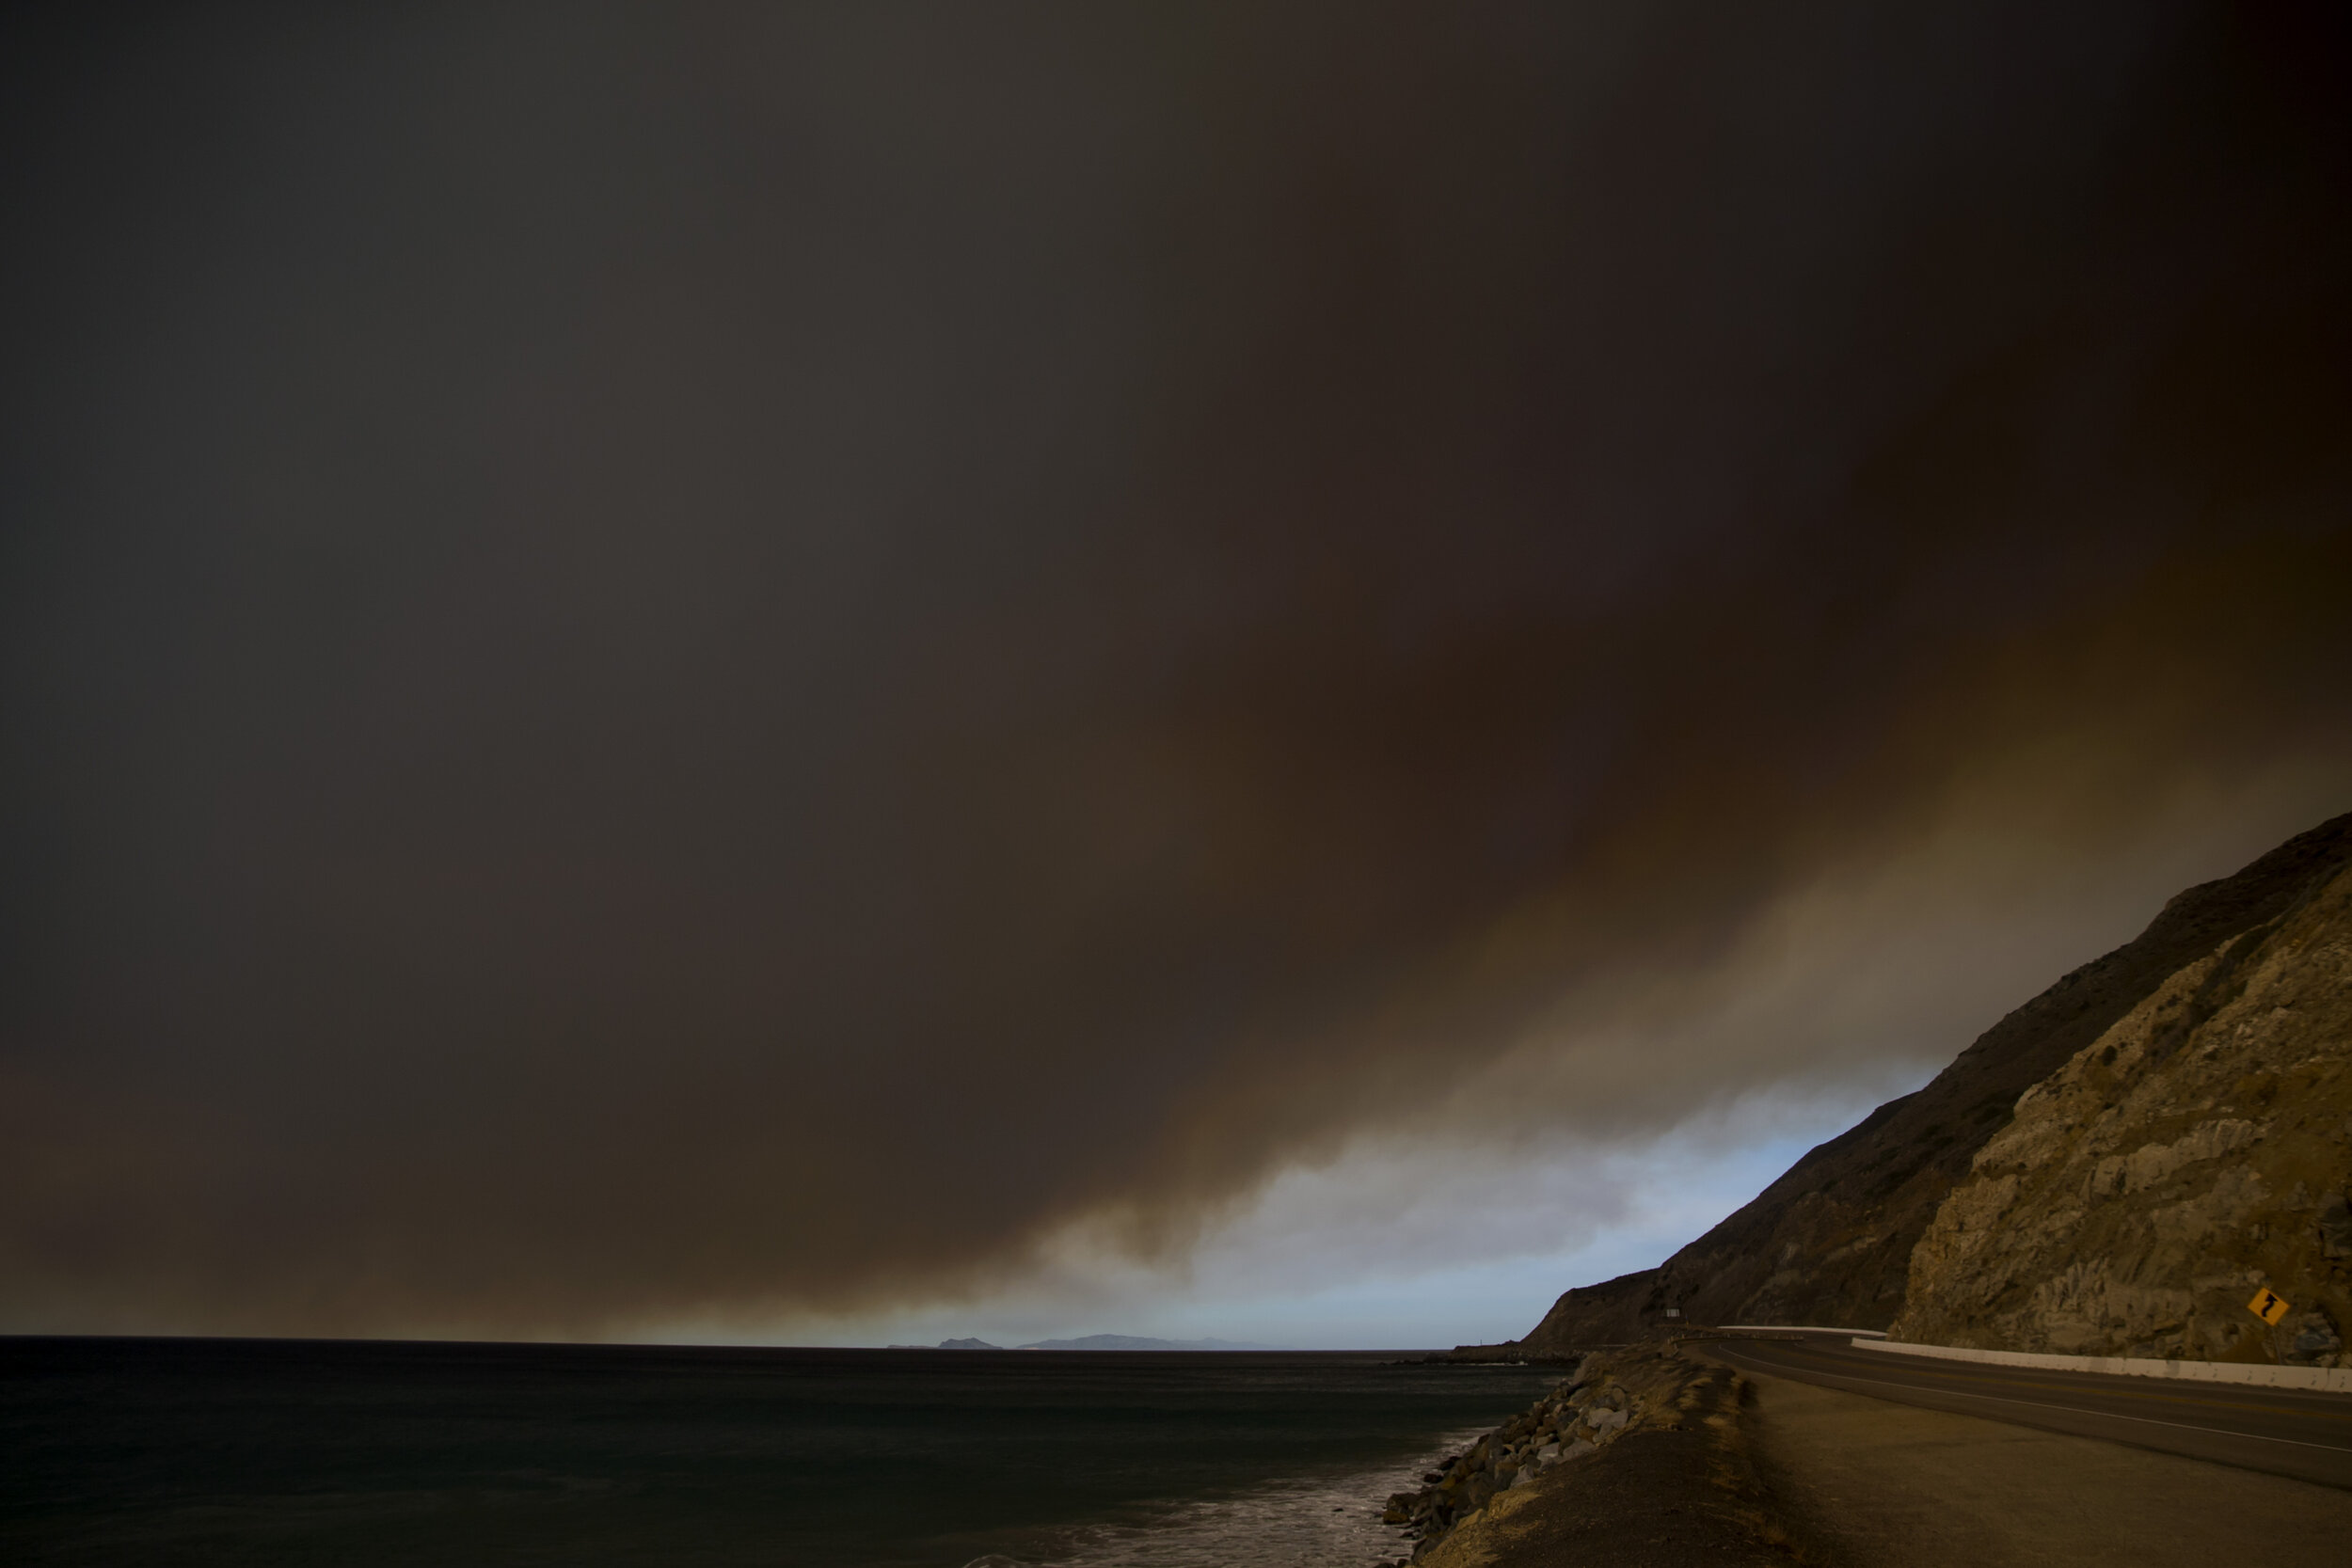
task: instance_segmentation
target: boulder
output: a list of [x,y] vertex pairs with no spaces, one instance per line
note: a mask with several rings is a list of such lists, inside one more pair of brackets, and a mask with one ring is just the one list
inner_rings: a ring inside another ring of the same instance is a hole
[[2313,1308],[2296,1321],[2294,1337],[2282,1359],[2291,1364],[2306,1366],[2334,1365],[2334,1358],[2344,1346],[2335,1324],[2324,1308]]
[[2330,1260],[2352,1259],[2352,1206],[2342,1192],[2329,1193],[2319,1212],[2317,1225],[2324,1257]]

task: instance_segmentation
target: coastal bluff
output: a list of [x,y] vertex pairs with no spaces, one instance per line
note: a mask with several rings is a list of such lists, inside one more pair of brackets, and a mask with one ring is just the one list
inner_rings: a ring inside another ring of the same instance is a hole
[[[2343,871],[2286,912],[2184,966],[2129,1014],[2023,1097],[2012,1118],[1980,1148],[1912,1254],[1905,1308],[1893,1324],[1892,1338],[1964,1348],[2165,1359],[2336,1365],[2352,1310],[2352,1215],[2344,1187],[2352,1166],[2352,870]],[[2255,1291],[2269,1289],[2289,1304],[2274,1326],[2246,1309]]]
[[2132,942],[2074,971],[1987,1030],[1923,1089],[1883,1105],[1851,1129],[1812,1149],[1749,1204],[1656,1268],[1566,1291],[1526,1338],[1456,1354],[1544,1356],[1633,1341],[1676,1323],[1772,1323],[1885,1330],[1917,1341],[2103,1354],[2272,1358],[2242,1303],[2253,1276],[2297,1283],[2299,1317],[2281,1354],[2333,1356],[2352,1243],[2344,1183],[2352,1171],[2352,813],[2295,837],[2230,877],[2184,890]]
[[[1499,1568],[1566,1560],[1925,1563],[2048,1561],[2060,1539],[2098,1555],[2129,1540],[2134,1561],[2208,1561],[2217,1540],[2258,1542],[2264,1561],[2335,1561],[2346,1515],[2341,1482],[2231,1456],[2139,1441],[2146,1430],[2058,1436],[2009,1423],[2010,1398],[1958,1412],[1916,1397],[1864,1398],[1850,1376],[1809,1380],[1704,1329],[1745,1323],[1884,1331],[1891,1341],[1956,1349],[2333,1370],[2352,1361],[2352,814],[2304,832],[2230,877],[2179,893],[2135,941],[2076,970],[1995,1024],[1931,1082],[1810,1151],[1747,1206],[1657,1268],[1565,1291],[1525,1340],[1457,1349],[1456,1359],[1549,1360],[1576,1368],[1553,1393],[1387,1502],[1419,1568]],[[2217,1535],[2204,1511],[2176,1502],[2226,1495],[2260,1511]],[[2272,1433],[2260,1439],[2337,1453],[2338,1446]],[[1838,1335],[1747,1339],[1839,1343]],[[2213,1435],[2193,1411],[2181,1431]]]

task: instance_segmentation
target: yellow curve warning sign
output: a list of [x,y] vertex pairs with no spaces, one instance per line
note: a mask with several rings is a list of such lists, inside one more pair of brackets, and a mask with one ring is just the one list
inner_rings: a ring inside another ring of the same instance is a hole
[[2290,1304],[2267,1288],[2259,1291],[2248,1305],[2248,1309],[2267,1323],[2274,1326],[2280,1323],[2290,1309]]

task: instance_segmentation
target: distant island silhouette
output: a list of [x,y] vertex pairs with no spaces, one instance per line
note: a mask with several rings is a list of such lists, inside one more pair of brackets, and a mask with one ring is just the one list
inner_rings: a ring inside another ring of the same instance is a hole
[[893,1344],[887,1349],[994,1350],[1128,1352],[1263,1352],[1280,1348],[1259,1343],[1224,1340],[1213,1338],[1195,1340],[1175,1340],[1146,1337],[1100,1334],[1074,1338],[1049,1339],[1007,1348],[975,1338],[956,1338],[943,1340],[935,1347]]

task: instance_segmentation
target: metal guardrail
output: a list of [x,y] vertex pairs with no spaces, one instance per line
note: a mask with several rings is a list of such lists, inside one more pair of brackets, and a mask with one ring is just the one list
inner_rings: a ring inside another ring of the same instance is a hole
[[1950,1360],[2048,1370],[2352,1393],[2352,1368],[2324,1369],[2138,1358],[2078,1356],[2054,1354],[1988,1351],[1903,1342],[1856,1337],[1851,1341],[1854,1348]]

